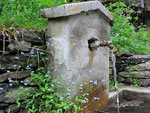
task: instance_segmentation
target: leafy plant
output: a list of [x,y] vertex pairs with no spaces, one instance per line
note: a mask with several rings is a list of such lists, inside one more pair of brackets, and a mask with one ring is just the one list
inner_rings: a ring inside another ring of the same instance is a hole
[[[56,69],[53,68],[55,67],[50,67],[50,69],[51,71],[47,71],[48,67],[47,69],[46,61],[49,59],[45,56],[47,55],[43,52],[40,52],[41,60],[42,63],[43,61],[44,67],[39,67],[36,72],[31,72],[31,75],[30,80],[26,80],[26,82],[24,82],[24,86],[21,86],[20,88],[19,97],[17,100],[18,107],[21,107],[25,109],[29,113],[67,113],[70,111],[74,111],[72,112],[77,113],[83,109],[80,105],[84,100],[88,100],[86,97],[86,93],[77,96],[73,99],[71,95],[71,91],[70,89],[66,89],[64,85],[60,82],[63,80],[58,80],[51,77],[52,72],[54,73],[55,71],[57,74]],[[75,90],[82,89],[82,87],[77,88],[79,89],[75,89]],[[29,68],[28,68],[26,69],[33,70]]]
[[[137,13],[138,14],[142,12],[138,11],[140,12],[136,12],[128,6],[128,8],[124,3],[120,2],[115,2],[117,3],[109,4],[109,6],[107,8],[110,10],[114,18],[114,24],[111,29],[111,38],[114,46],[120,51],[128,51],[133,53],[144,54],[150,54],[150,44],[149,46],[150,38],[150,31],[146,31],[144,26],[139,26],[139,31],[137,32],[135,32],[135,28],[131,23],[130,21],[133,19],[132,16],[133,13]],[[138,21],[138,17],[135,17],[135,21]]]
[[[114,78],[111,76],[109,80],[109,89],[111,90],[115,89],[115,85]],[[125,84],[118,81],[117,80],[117,84],[120,89],[122,87],[125,86]]]
[[[39,69],[38,67],[38,72],[36,73],[31,73],[31,77],[30,81],[34,82],[25,85],[29,87],[21,87],[21,89],[20,96],[24,95],[25,97],[25,99],[20,104],[20,97],[17,102],[19,107],[21,104],[26,106],[23,107],[28,111],[28,113],[42,112],[43,113],[55,113],[66,112],[74,105],[73,102],[70,102],[70,97],[66,95],[63,95],[56,93],[56,89],[59,88],[60,88],[64,89],[58,80],[52,79],[49,73],[45,72],[45,71],[44,67],[40,67]],[[27,85],[31,85],[32,83],[32,87]]]
[[141,86],[138,82],[139,80],[135,78],[129,78],[129,80],[131,83],[130,87],[131,86],[140,87]]

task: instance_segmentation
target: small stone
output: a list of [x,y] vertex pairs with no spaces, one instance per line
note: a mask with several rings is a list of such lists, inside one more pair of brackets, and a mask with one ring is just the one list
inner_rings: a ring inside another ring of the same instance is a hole
[[[20,79],[30,76],[30,72],[28,71],[19,71],[17,72],[12,72],[0,74],[0,82],[3,82],[7,80],[13,79]],[[8,78],[9,78],[10,79],[8,79]]]

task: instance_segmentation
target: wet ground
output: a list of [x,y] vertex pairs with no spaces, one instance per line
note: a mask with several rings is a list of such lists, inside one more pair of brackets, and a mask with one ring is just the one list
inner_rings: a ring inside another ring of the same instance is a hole
[[[150,113],[150,99],[148,100],[137,100],[125,101],[120,104],[120,108],[119,109],[120,113]],[[117,108],[115,104],[112,105],[112,106],[108,108],[108,110],[101,112],[96,112],[99,113],[118,113]]]

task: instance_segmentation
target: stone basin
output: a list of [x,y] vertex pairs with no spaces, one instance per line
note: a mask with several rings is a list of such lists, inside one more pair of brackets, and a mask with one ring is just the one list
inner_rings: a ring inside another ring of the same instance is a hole
[[107,110],[105,112],[103,111],[99,111],[96,113],[117,113],[117,106],[116,102],[117,98],[117,95],[119,95],[119,112],[122,113],[149,113],[150,111],[150,88],[136,87],[126,87],[122,88],[118,90],[114,91],[110,91],[109,94],[109,102]]

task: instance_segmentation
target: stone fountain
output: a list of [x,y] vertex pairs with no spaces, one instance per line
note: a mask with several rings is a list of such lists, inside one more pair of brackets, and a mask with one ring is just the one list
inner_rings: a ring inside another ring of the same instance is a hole
[[[87,93],[87,97],[89,100],[82,105],[86,107],[83,112],[86,113],[92,113],[99,110],[103,110],[106,106],[108,102],[109,82],[109,50],[110,50],[108,46],[97,46],[102,42],[106,42],[110,41],[110,27],[113,22],[113,18],[110,12],[98,1],[90,1],[88,2],[84,2],[64,5],[50,8],[42,9],[41,14],[44,18],[48,18],[48,23],[46,35],[47,35],[47,46],[50,54],[50,58],[49,65],[53,65],[55,67],[60,67],[57,74],[53,74],[53,78],[62,78],[64,86],[71,91],[72,91],[70,95],[74,98],[74,97],[83,93]],[[73,92],[74,88],[79,90]],[[78,87],[82,87],[80,90]]]

